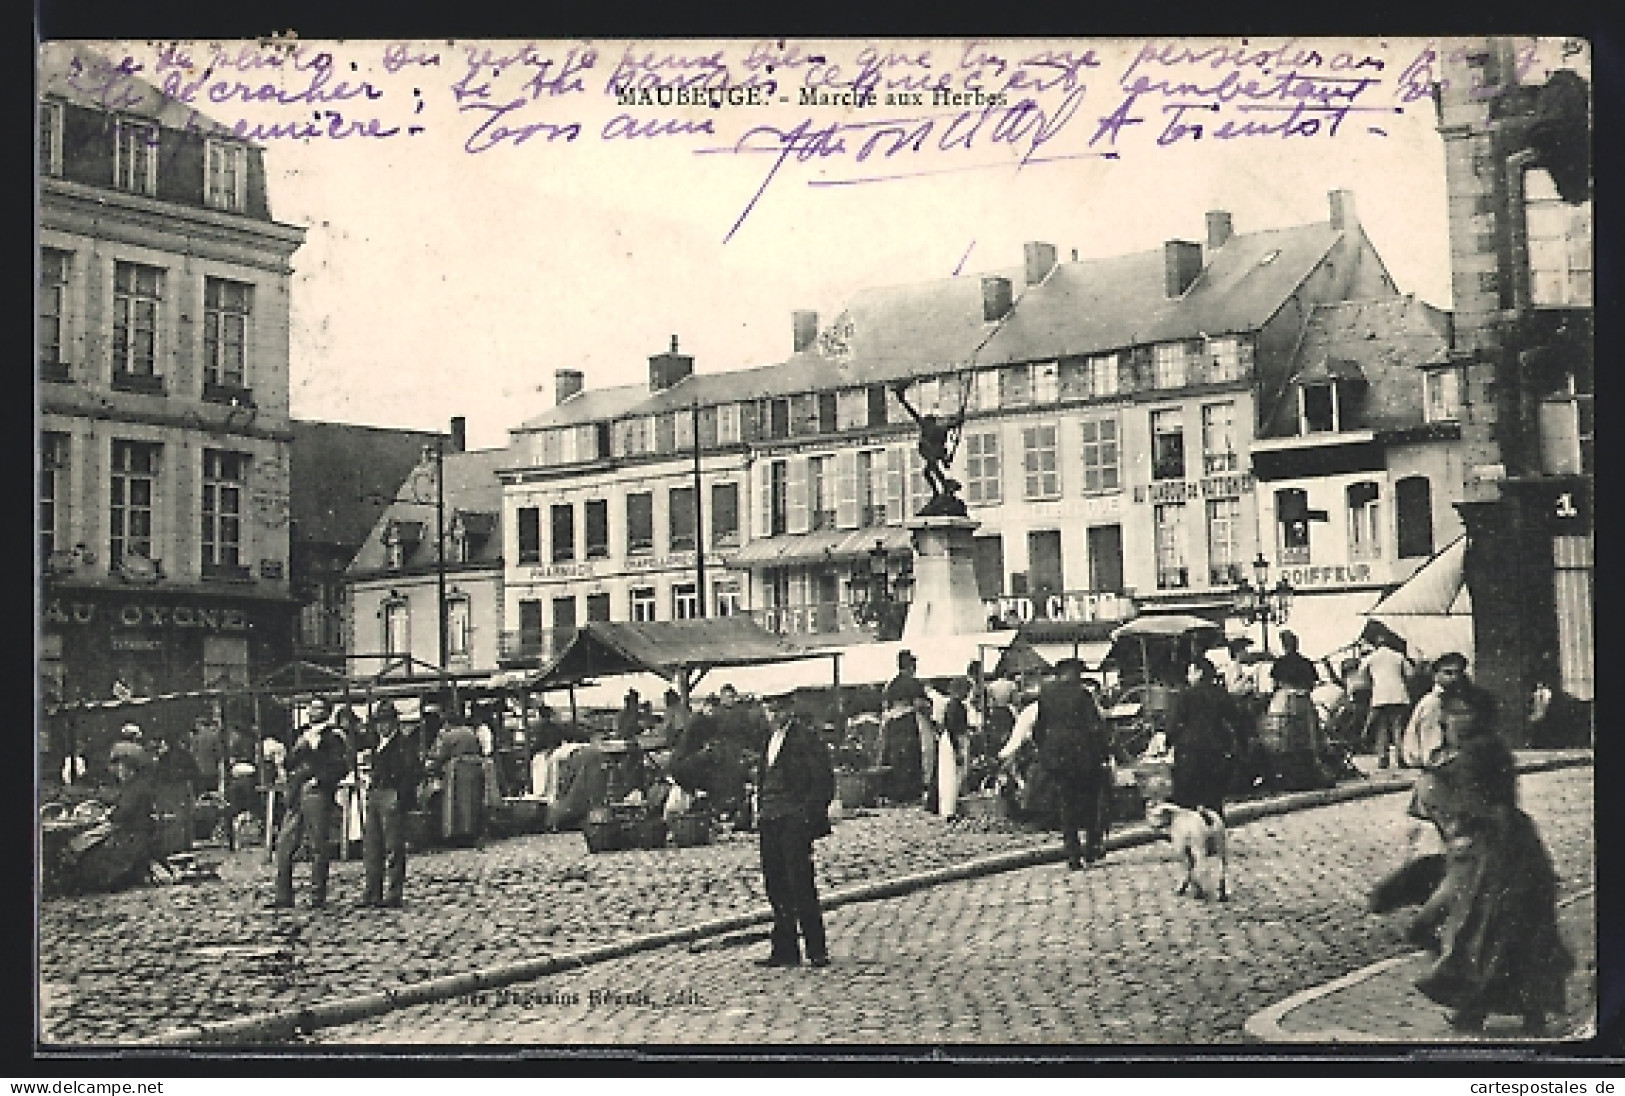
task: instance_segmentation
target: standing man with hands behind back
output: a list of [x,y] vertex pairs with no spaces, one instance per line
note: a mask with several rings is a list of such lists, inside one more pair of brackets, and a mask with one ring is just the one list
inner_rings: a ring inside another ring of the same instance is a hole
[[324,697],[314,697],[308,706],[308,723],[302,730],[287,757],[289,792],[288,810],[275,848],[275,893],[271,908],[293,907],[293,859],[302,840],[308,840],[311,856],[311,907],[325,907],[329,864],[328,835],[337,787],[349,769],[348,743],[333,722],[330,706]]
[[421,777],[420,751],[414,735],[401,732],[396,706],[387,698],[376,704],[366,744],[370,750],[370,770],[363,836],[365,879],[362,907],[402,908],[406,861],[404,813],[413,808],[417,785]]
[[[1077,659],[1064,659],[1055,664],[1056,679],[1046,683],[1040,693],[1032,736],[1041,766],[1053,777],[1060,802],[1063,837],[1069,870],[1077,870],[1102,858],[1105,833],[1102,798],[1106,791],[1110,747],[1104,722],[1094,699],[1081,680],[1081,665]],[[1086,842],[1079,843],[1079,826],[1086,831]]]
[[758,780],[758,823],[762,868],[767,895],[774,913],[770,955],[755,961],[763,967],[797,966],[801,958],[798,931],[810,966],[825,967],[829,962],[825,932],[814,878],[813,841],[832,832],[827,811],[834,796],[834,779],[829,750],[813,731],[795,718],[788,696],[764,700],[771,730],[764,749]]

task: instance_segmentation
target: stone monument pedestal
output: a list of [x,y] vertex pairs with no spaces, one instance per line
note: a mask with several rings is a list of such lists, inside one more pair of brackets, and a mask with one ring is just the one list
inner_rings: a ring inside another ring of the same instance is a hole
[[986,613],[979,595],[975,572],[973,532],[981,523],[964,516],[918,516],[905,522],[912,533],[914,553],[914,591],[902,635],[904,642],[938,636],[972,634],[986,631]]

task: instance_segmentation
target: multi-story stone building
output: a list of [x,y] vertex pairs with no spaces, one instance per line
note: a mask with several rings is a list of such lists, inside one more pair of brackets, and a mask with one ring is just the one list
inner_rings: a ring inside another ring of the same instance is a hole
[[[1509,731],[1521,734],[1534,684],[1543,681],[1588,704],[1594,693],[1593,605],[1594,361],[1589,83],[1569,66],[1587,63],[1585,43],[1499,39],[1451,39],[1433,58],[1440,81],[1436,98],[1446,153],[1456,344],[1467,360],[1462,432],[1466,467],[1461,511],[1467,527],[1466,579],[1473,603],[1478,679],[1498,694]],[[1530,76],[1537,68],[1551,72],[1541,84]]]
[[[1308,652],[1319,656],[1352,642],[1362,632],[1364,612],[1464,531],[1453,504],[1460,501],[1462,478],[1460,427],[1463,365],[1451,349],[1449,315],[1408,295],[1319,305],[1311,311],[1292,361],[1288,383],[1271,392],[1260,412],[1260,435],[1250,448],[1272,577],[1284,577],[1296,593],[1290,624]],[[1417,644],[1419,657],[1435,657],[1444,651],[1425,649],[1433,634]]]
[[[579,373],[562,373],[557,407],[513,432],[515,466],[504,471],[504,511],[512,552],[505,589],[515,661],[543,652],[546,634],[585,619],[668,619],[694,615],[701,600],[694,549],[704,554],[707,613],[750,609],[779,631],[853,632],[872,568],[885,568],[891,590],[908,581],[907,519],[928,496],[915,447],[917,431],[896,390],[920,413],[965,418],[952,470],[975,520],[978,585],[991,610],[1089,620],[1167,608],[1223,614],[1258,543],[1250,453],[1260,391],[1273,398],[1291,379],[1296,347],[1316,305],[1398,294],[1356,216],[1353,194],[1338,191],[1326,222],[1240,234],[1223,211],[1208,214],[1206,242],[1170,241],[1158,250],[1115,258],[1060,262],[1052,244],[1029,243],[1020,269],[864,292],[822,330],[811,312],[794,315],[792,355],[777,366],[700,376],[677,350],[651,358],[650,384],[581,392]],[[696,538],[695,497],[705,515]]]
[[43,578],[41,661],[47,703],[247,684],[290,659],[293,612],[289,591],[289,277],[304,231],[272,219],[262,148],[234,139],[223,128],[76,43],[42,46],[38,106],[39,267],[37,343],[41,428],[37,543]]

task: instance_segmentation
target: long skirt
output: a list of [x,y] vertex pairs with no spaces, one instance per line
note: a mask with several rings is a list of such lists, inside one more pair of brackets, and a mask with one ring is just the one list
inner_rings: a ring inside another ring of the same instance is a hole
[[451,759],[446,766],[442,807],[442,835],[447,840],[476,840],[481,832],[484,812],[485,776],[481,757],[463,756]]
[[919,800],[923,787],[923,772],[917,714],[911,711],[889,718],[884,727],[883,763],[891,769],[885,779],[884,794],[890,801],[902,803],[913,802]]
[[951,736],[947,734],[937,736],[937,754],[936,771],[938,791],[938,813],[946,818],[956,815],[960,778],[960,768]]
[[91,831],[74,841],[72,848],[76,856],[69,878],[71,888],[80,892],[108,891],[121,889],[143,880],[154,850],[152,837],[109,825],[104,831]]

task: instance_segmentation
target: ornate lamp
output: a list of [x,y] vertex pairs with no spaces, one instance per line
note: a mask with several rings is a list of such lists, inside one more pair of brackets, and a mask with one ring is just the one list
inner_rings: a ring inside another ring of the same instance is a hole
[[1238,617],[1246,624],[1260,623],[1262,629],[1263,651],[1269,651],[1269,624],[1283,625],[1288,620],[1295,590],[1282,575],[1273,588],[1268,585],[1269,562],[1260,551],[1252,564],[1254,578],[1251,582],[1243,576],[1234,595],[1234,607]]

